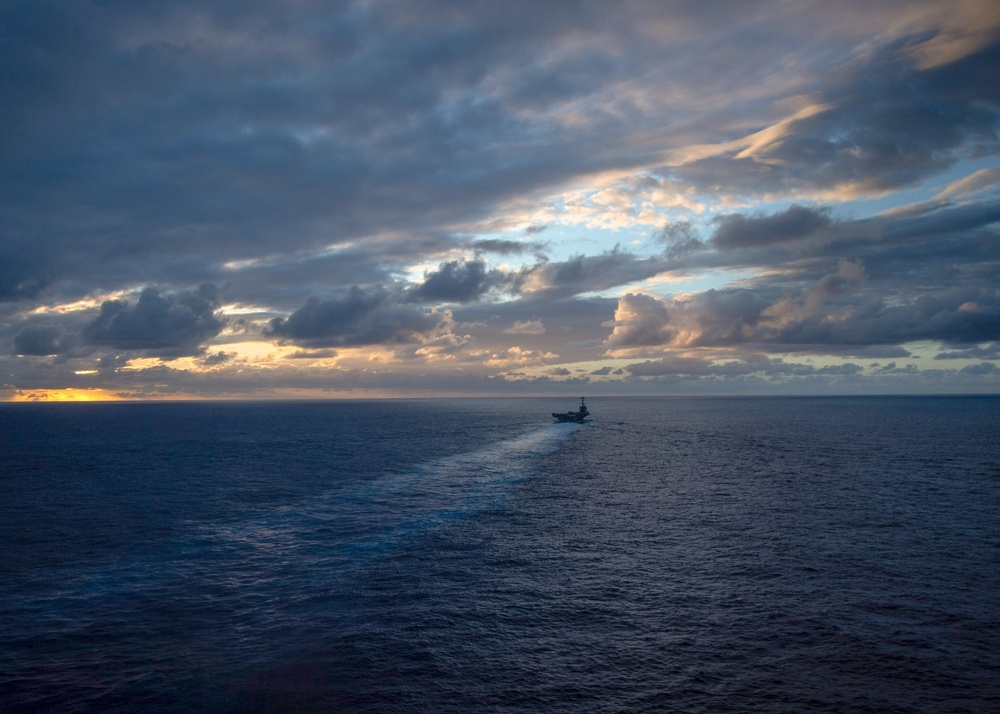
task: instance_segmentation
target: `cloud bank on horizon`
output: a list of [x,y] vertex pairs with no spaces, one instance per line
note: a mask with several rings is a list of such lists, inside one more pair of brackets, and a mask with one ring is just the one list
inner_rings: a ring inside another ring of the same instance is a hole
[[0,399],[541,394],[1000,392],[1000,6],[992,0],[846,0],[840,3],[760,1],[561,3],[357,0],[343,3],[210,0],[165,3],[0,0]]

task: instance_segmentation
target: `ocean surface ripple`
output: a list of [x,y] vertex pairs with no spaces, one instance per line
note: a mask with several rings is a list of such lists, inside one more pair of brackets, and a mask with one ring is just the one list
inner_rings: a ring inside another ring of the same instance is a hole
[[0,710],[7,712],[536,712],[1000,712],[1000,397],[590,399],[593,420],[584,424],[549,424],[548,412],[566,405],[534,399],[376,402],[0,405],[0,540],[5,564],[0,599]]

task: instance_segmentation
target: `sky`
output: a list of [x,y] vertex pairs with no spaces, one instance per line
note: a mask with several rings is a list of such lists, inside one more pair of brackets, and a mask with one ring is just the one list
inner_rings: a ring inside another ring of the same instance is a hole
[[203,0],[0,0],[0,400],[357,398],[362,397],[1000,393],[1000,5],[994,0],[662,0],[642,2]]

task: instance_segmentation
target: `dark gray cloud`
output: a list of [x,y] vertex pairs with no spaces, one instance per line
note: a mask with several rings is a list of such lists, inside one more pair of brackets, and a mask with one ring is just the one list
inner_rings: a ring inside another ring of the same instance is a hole
[[[775,51],[760,39],[782,37],[789,52],[796,46],[766,12],[750,26],[725,21],[746,20],[736,4],[723,6],[624,4],[611,20],[601,9],[584,4],[542,9],[532,5],[428,3],[418,19],[394,3],[346,3],[330,6],[215,2],[171,5],[78,3],[71,6],[40,2],[4,5],[2,104],[6,107],[2,171],[4,225],[17,225],[19,239],[53,248],[69,272],[87,270],[93,285],[116,290],[120,282],[178,284],[177,268],[309,250],[390,231],[438,233],[440,250],[460,241],[437,227],[486,216],[505,201],[598,170],[636,163],[636,130],[654,130],[664,122],[660,110],[625,104],[614,94],[628,83],[667,84],[700,100],[710,89],[746,86],[755,62],[729,63],[729,52],[766,59]],[[33,263],[13,285],[29,291],[46,282],[51,271]],[[700,71],[691,71],[686,50],[711,51]],[[680,32],[664,43],[652,28],[669,26]],[[568,110],[580,115],[570,131],[562,119]],[[418,262],[415,249],[402,262]],[[705,126],[730,119],[716,115]]]
[[673,172],[678,179],[709,188],[724,180],[730,189],[750,195],[821,188],[862,192],[879,192],[915,185],[963,158],[996,152],[1000,117],[1000,44],[993,43],[959,60],[929,68],[921,68],[912,48],[929,39],[925,36],[913,36],[839,67],[812,97],[828,109],[792,122],[784,136],[750,156],[740,156],[738,150],[693,162]]
[[267,333],[271,337],[307,347],[344,347],[388,343],[392,344],[418,341],[438,328],[443,318],[441,314],[399,302],[398,297],[383,289],[368,291],[354,285],[343,297],[325,300],[314,296],[287,318],[276,318],[271,321]]
[[759,247],[796,240],[812,235],[817,231],[830,225],[829,209],[794,205],[781,213],[769,215],[756,215],[748,218],[742,214],[724,214],[712,219],[718,225],[711,238],[712,244],[723,250],[747,247]]
[[813,365],[786,361],[782,358],[775,358],[759,354],[750,354],[731,361],[717,361],[710,358],[686,357],[669,357],[654,361],[630,364],[624,369],[630,374],[637,377],[674,376],[701,377],[739,377],[749,375],[758,375],[770,377],[781,376],[848,376],[855,375],[863,371],[862,367],[853,363],[817,367]]
[[942,352],[936,355],[935,359],[943,360],[948,359],[976,359],[995,360],[1000,359],[1000,342],[994,342],[984,345],[973,345],[963,346],[958,349],[950,351]]
[[55,268],[43,244],[20,239],[12,229],[0,227],[0,302],[36,297],[53,280]]
[[537,252],[542,249],[540,243],[498,239],[484,239],[475,241],[471,244],[477,252],[488,253],[493,253],[501,255],[517,255]]
[[[756,276],[740,282],[769,306],[783,300],[811,309],[828,302],[834,307],[841,302],[875,305],[882,301],[888,308],[913,303],[919,296],[932,296],[955,286],[979,287],[988,294],[1000,280],[1000,233],[997,229],[995,202],[990,200],[962,205],[939,204],[922,209],[915,217],[908,212],[855,220],[832,220],[818,232],[790,243],[745,247],[738,251],[704,251],[674,259],[669,268],[688,271],[720,269],[758,272]],[[750,218],[728,219],[732,225],[765,224],[784,217],[785,213],[771,214],[751,214]]]
[[969,365],[960,369],[961,373],[975,376],[985,375],[992,376],[1000,374],[1000,367],[993,363],[984,362],[974,365]]
[[[697,254],[684,264],[689,268],[697,263],[765,271],[739,289],[709,290],[680,299],[660,301],[648,296],[625,295],[620,302],[614,330],[606,342],[611,350],[647,347],[720,347],[758,344],[773,350],[905,356],[904,344],[919,341],[973,345],[995,341],[1000,334],[1000,294],[996,289],[1000,256],[996,203],[989,201],[955,206],[938,204],[917,212],[853,221],[832,221],[828,209],[793,207],[778,214],[727,215],[713,238],[713,244],[744,247],[739,254]],[[774,242],[777,235],[798,241],[794,250]]]
[[613,318],[616,302],[614,298],[575,297],[558,300],[543,299],[537,300],[524,298],[493,303],[475,303],[455,307],[453,332],[467,340],[455,359],[464,365],[463,369],[482,370],[482,363],[495,355],[505,353],[515,347],[523,352],[539,355],[559,355],[545,360],[550,363],[600,360],[605,352],[603,341],[607,334],[609,321]]
[[953,343],[989,342],[1000,338],[1000,292],[977,289],[954,288],[932,295],[922,295],[905,304],[887,304],[880,302],[862,302],[841,313],[842,318],[839,324],[831,320],[824,321],[814,317],[794,320],[775,331],[774,339],[785,343],[832,344],[899,344],[912,341],[929,340]]
[[125,300],[109,300],[102,303],[98,316],[82,330],[82,337],[86,343],[121,350],[140,351],[166,358],[200,354],[203,350],[203,343],[219,334],[226,323],[215,314],[218,307],[218,293],[214,285],[207,284],[194,291],[166,295],[154,288],[145,288],[134,305]]
[[952,288],[889,303],[862,293],[843,296],[840,289],[831,291],[825,277],[812,292],[769,299],[750,290],[724,291],[710,290],[683,300],[664,301],[644,295],[625,295],[620,301],[613,332],[606,343],[613,350],[647,347],[719,347],[746,344],[781,351],[797,351],[807,348],[841,354],[844,346],[899,345],[923,340],[952,344],[988,343],[1000,339],[1000,291],[977,288]]
[[909,241],[930,236],[952,236],[965,234],[1000,222],[1000,200],[988,200],[984,202],[955,206],[946,204],[926,211],[915,217],[905,217],[889,222],[886,227],[886,236],[891,239],[898,238]]
[[[532,37],[570,37],[590,20],[573,12],[517,8],[466,15],[468,8],[447,7],[448,24],[405,17],[396,4],[360,3],[328,8],[225,3],[115,6],[84,2],[65,8],[42,2],[3,7],[5,81],[0,87],[5,113],[3,187],[5,224],[16,223],[26,241],[55,246],[67,263],[85,266],[95,284],[114,290],[116,280],[165,281],[170,264],[196,254],[202,263],[262,257],[277,251],[310,250],[387,230],[417,232],[485,213],[496,202],[576,170],[564,163],[574,149],[570,136],[558,141],[556,126],[521,116],[505,81],[483,90],[499,59],[532,47]],[[602,77],[627,70],[610,64],[601,75],[580,67],[564,96],[569,102],[601,88]],[[558,76],[576,60],[566,53],[554,65],[536,50],[525,55],[523,69]],[[7,281],[23,292],[45,275],[25,269],[28,280]],[[530,17],[530,32],[518,25]],[[442,249],[455,239],[442,237]]]
[[233,360],[235,353],[228,353],[224,351],[219,351],[205,356],[201,361],[202,364],[206,366],[214,366],[224,364]]
[[397,246],[376,241],[336,249],[326,253],[277,254],[214,271],[213,275],[220,284],[225,284],[228,300],[269,307],[275,312],[289,312],[298,308],[311,296],[332,286],[349,286],[354,284],[372,286],[393,284],[406,261],[400,258]]
[[336,357],[338,353],[337,351],[330,349],[317,349],[313,350],[299,350],[287,356],[290,359],[323,359]]
[[712,289],[694,297],[685,307],[696,312],[700,334],[693,344],[697,346],[702,345],[727,345],[746,341],[748,332],[752,332],[759,322],[764,311],[770,306],[765,298],[758,294],[747,290],[723,291]]
[[665,254],[667,258],[679,258],[702,250],[704,246],[696,231],[690,222],[680,222],[664,225],[655,238],[666,245]]
[[653,277],[669,267],[667,262],[661,257],[643,258],[616,245],[613,250],[597,255],[576,255],[564,261],[545,261],[529,267],[511,278],[511,285],[514,292],[538,298],[554,299],[617,287]]
[[470,261],[453,261],[442,263],[436,271],[426,273],[423,282],[411,290],[408,296],[409,300],[416,302],[435,303],[464,303],[481,299],[488,293],[504,285],[509,279],[499,270],[488,270],[485,262],[480,259]]
[[37,324],[24,327],[15,334],[13,340],[15,354],[24,355],[44,356],[59,354],[64,348],[65,331],[58,326],[47,324]]

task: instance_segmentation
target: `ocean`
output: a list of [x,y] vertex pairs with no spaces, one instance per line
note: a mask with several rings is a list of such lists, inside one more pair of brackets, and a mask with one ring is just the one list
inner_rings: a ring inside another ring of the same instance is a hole
[[576,408],[573,399],[49,404],[0,404],[0,712],[975,712],[1000,712],[1000,397],[831,397],[827,398],[591,399],[587,424],[555,424],[548,413]]

